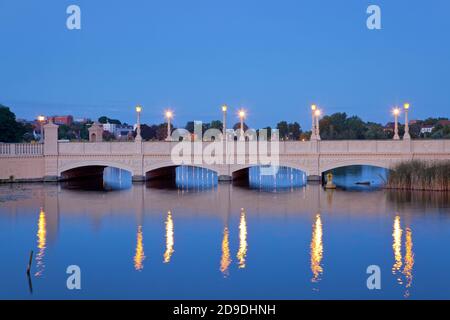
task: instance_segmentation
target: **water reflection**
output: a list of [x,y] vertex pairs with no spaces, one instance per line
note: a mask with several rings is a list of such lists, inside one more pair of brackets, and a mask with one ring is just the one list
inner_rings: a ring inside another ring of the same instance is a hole
[[405,248],[406,246],[405,253],[405,266],[403,272],[405,276],[405,282],[406,280],[405,288],[407,289],[405,293],[405,297],[409,297],[410,293],[409,292],[409,288],[411,287],[413,278],[414,255],[413,251],[412,232],[410,228],[407,228],[406,231]]
[[175,180],[175,184],[178,189],[187,190],[194,190],[199,191],[210,190],[217,186],[218,180],[217,173],[211,170],[204,168],[188,166],[180,166],[175,169],[176,176]]
[[36,256],[36,262],[37,271],[35,274],[36,277],[40,277],[43,274],[45,267],[44,259],[46,246],[46,237],[47,233],[46,216],[45,212],[43,208],[41,208],[40,211],[38,223],[37,242],[38,253]]
[[128,189],[132,186],[132,181],[131,172],[117,168],[111,167],[105,167],[103,174],[103,186],[104,190],[119,190]]
[[[50,268],[50,247],[52,265],[62,263],[75,255],[82,260],[85,269],[98,279],[88,292],[83,290],[81,298],[104,298],[109,279],[97,275],[104,261],[109,260],[112,247],[119,260],[110,265],[111,273],[117,274],[119,286],[109,297],[118,298],[184,298],[188,286],[191,299],[202,299],[207,295],[213,298],[256,298],[261,297],[295,299],[300,295],[306,298],[317,298],[316,288],[320,288],[320,298],[333,299],[374,298],[373,293],[361,289],[361,280],[353,275],[354,266],[364,266],[369,261],[392,267],[390,281],[394,286],[384,286],[377,297],[389,299],[408,298],[449,299],[449,293],[441,288],[450,287],[450,278],[442,274],[436,277],[436,270],[444,270],[450,265],[450,258],[437,253],[445,251],[450,239],[448,231],[450,226],[449,203],[438,199],[432,201],[414,196],[398,210],[399,202],[388,201],[389,193],[385,191],[364,192],[326,191],[318,185],[308,185],[304,188],[277,194],[260,193],[226,184],[219,184],[215,191],[181,195],[178,191],[151,189],[136,184],[127,192],[83,192],[63,189],[57,184],[32,184],[24,185],[0,186],[0,236],[6,245],[0,247],[0,254],[8,263],[3,263],[0,268],[2,274],[7,274],[2,283],[0,298],[27,298],[23,266],[31,245],[36,253],[33,274],[41,275],[45,261],[46,268],[33,298],[61,298],[70,297],[61,284],[61,273]],[[197,229],[204,237],[190,237],[183,245],[183,254],[174,257],[174,223],[177,219],[177,231]],[[143,225],[159,229],[162,237],[155,231],[150,244],[164,256],[150,272],[147,260],[149,235],[144,233]],[[307,245],[306,255],[296,254],[283,255],[282,264],[275,254],[282,248],[294,253],[301,245]],[[344,248],[350,236],[359,239],[351,251]],[[133,241],[131,246],[122,246],[119,234]],[[186,269],[199,271],[190,273],[180,282],[180,277]],[[234,268],[246,267],[235,277],[231,276]],[[298,265],[306,266],[305,272],[299,273],[295,271]],[[324,241],[334,244],[324,251]],[[308,230],[307,239],[297,230]],[[379,245],[387,242],[385,250],[379,251]],[[98,221],[99,228],[92,228],[92,221]],[[252,245],[251,257],[248,257],[248,244]],[[272,274],[261,282],[261,274]],[[138,223],[128,228],[137,215]],[[170,263],[170,269],[162,268],[164,263]],[[95,260],[88,252],[96,252]],[[419,241],[417,226],[421,225]],[[148,283],[152,283],[152,290],[148,290]],[[142,281],[135,282],[137,274]],[[333,197],[331,206],[328,194]],[[347,284],[342,288],[343,278]],[[306,281],[311,285],[301,286]],[[221,288],[217,289],[218,280]]]
[[320,214],[317,214],[313,226],[312,238],[310,246],[311,264],[311,270],[313,274],[313,278],[310,280],[314,283],[321,281],[321,276],[323,273],[322,261],[323,257],[323,245],[322,238],[323,234],[322,223]]
[[143,236],[142,227],[140,224],[138,227],[137,234],[136,239],[137,237],[136,246],[134,259],[134,264],[135,270],[140,271],[144,268],[143,262],[146,257],[145,257],[143,241]]
[[[395,262],[392,268],[392,271],[393,275],[397,275],[399,272],[402,266],[402,236],[403,230],[401,229],[400,218],[399,216],[396,216],[394,220],[393,231],[393,249]],[[402,284],[402,279],[398,276],[397,280],[399,284]]]
[[172,255],[174,252],[174,225],[172,217],[171,211],[168,211],[167,217],[165,225],[166,225],[166,250],[164,254],[164,263],[169,263]]
[[224,277],[228,277],[229,273],[229,267],[232,261],[231,260],[230,250],[229,245],[229,231],[227,226],[226,225],[223,232],[222,247],[222,253],[220,265],[220,270],[224,276]]
[[384,185],[387,180],[389,170],[382,168],[373,166],[360,165],[350,166],[342,167],[331,170],[324,173],[325,178],[328,172],[330,172],[333,174],[333,183],[340,188],[343,188],[349,190],[365,190],[376,189],[380,188]]
[[246,214],[245,209],[242,208],[241,211],[239,229],[239,249],[237,254],[238,264],[239,268],[241,269],[246,267],[246,259],[248,243],[247,242],[247,233]]
[[279,167],[259,166],[248,168],[249,182],[249,188],[256,189],[263,191],[272,191],[292,190],[304,186],[306,183],[307,178],[305,173],[299,170],[288,167]]
[[402,250],[403,230],[401,227],[401,221],[400,216],[397,215],[394,219],[393,232],[393,242],[394,260],[394,264],[392,269],[393,275],[397,277],[397,281],[399,285],[404,285],[406,290],[403,297],[408,298],[410,295],[409,289],[412,285],[414,261],[413,243],[412,232],[411,228],[407,227],[405,231],[405,257],[402,256]]

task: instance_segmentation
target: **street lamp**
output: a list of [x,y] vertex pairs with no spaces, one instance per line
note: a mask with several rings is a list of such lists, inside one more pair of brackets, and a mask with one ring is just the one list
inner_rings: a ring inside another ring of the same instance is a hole
[[240,140],[245,140],[244,135],[244,120],[246,116],[246,113],[244,109],[240,109],[238,113],[240,120]]
[[405,132],[403,138],[405,140],[410,140],[411,138],[410,134],[409,133],[409,124],[408,113],[410,106],[409,102],[404,104],[405,116]]
[[315,113],[317,109],[317,107],[314,103],[312,106],[311,104],[312,121],[311,136],[310,140],[317,140],[316,131],[316,126]]
[[223,139],[226,139],[226,117],[227,109],[228,109],[227,105],[223,105],[222,107],[223,117],[223,128],[222,132],[223,134]]
[[165,112],[165,116],[167,120],[167,141],[171,141],[171,120],[173,117],[173,112],[170,110],[168,110]]
[[141,105],[137,105],[135,108],[137,115],[136,135],[135,141],[140,141],[142,140],[141,133],[140,116],[140,115],[142,111],[142,107]]
[[40,132],[40,137],[39,142],[43,143],[43,136],[44,134],[43,125],[46,119],[45,116],[41,115],[40,114],[37,118],[38,124],[39,122]]
[[395,140],[399,140],[400,138],[398,132],[398,117],[400,113],[400,109],[397,107],[396,106],[393,110],[394,118],[394,135],[393,139]]
[[316,138],[317,140],[321,140],[320,134],[319,121],[319,117],[320,117],[322,112],[320,111],[322,110],[316,109],[314,113],[316,118],[316,133],[315,131]]

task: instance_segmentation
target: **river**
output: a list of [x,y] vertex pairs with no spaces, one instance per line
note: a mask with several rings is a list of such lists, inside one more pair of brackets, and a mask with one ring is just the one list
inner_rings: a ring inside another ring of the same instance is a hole
[[[169,185],[147,184],[131,184],[129,174],[116,169],[105,170],[104,181],[89,188],[73,184],[22,184],[0,185],[0,249],[1,263],[0,298],[7,299],[305,299],[450,299],[450,256],[447,251],[450,240],[450,203],[448,194],[438,193],[390,191],[379,188],[387,172],[368,168],[354,168],[334,172],[334,181],[339,187],[335,190],[325,190],[318,184],[307,184],[303,173],[284,168],[275,177],[260,176],[260,169],[250,169],[247,184],[221,184],[211,171],[178,167],[175,182]],[[66,268],[71,265],[79,266],[81,273],[81,290],[68,290]],[[380,267],[380,290],[369,290],[367,286],[367,268],[373,265]],[[31,249],[34,253],[29,279],[26,270]],[[355,185],[359,181],[369,181],[371,185]]]

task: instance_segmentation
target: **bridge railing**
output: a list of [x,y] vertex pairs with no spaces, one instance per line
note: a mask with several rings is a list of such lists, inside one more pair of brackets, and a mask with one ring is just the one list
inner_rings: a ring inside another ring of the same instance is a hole
[[22,143],[10,144],[0,143],[0,157],[4,157],[27,156],[38,156],[43,155],[43,144],[39,143]]

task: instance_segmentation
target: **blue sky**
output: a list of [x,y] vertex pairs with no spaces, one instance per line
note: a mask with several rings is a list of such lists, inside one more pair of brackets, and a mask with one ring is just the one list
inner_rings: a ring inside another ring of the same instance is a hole
[[[306,129],[310,127],[309,105],[314,101],[328,114],[340,111],[359,115],[365,120],[384,122],[389,120],[391,106],[408,100],[412,106],[412,119],[432,116],[449,116],[450,104],[450,0],[399,0],[391,1],[371,0],[282,0],[278,1],[246,0],[99,1],[76,0],[42,1],[0,0],[0,103],[10,106],[18,117],[31,119],[40,114],[69,114],[94,118],[105,115],[128,122],[134,122],[133,106],[138,103],[144,104],[143,121],[150,123],[163,122],[163,109],[169,106],[175,111],[175,125],[184,125],[187,120],[209,120],[221,118],[220,107],[225,102],[234,110],[244,106],[249,112],[248,124],[253,127],[273,125],[280,120],[297,121]],[[378,4],[382,10],[382,30],[372,32],[366,28],[366,10],[369,4]],[[66,28],[66,7],[71,4],[79,5],[82,13],[82,30],[71,31]],[[228,121],[237,120],[232,113]]]

